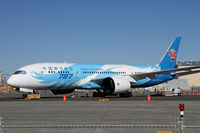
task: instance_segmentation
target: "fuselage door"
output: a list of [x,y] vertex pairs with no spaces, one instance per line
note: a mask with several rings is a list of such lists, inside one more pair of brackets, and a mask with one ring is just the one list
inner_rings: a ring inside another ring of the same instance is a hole
[[79,78],[79,68],[76,67],[72,67],[74,76],[74,78]]

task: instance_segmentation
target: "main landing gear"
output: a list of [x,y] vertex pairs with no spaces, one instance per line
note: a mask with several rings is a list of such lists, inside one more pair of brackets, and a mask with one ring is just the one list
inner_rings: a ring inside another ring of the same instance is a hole
[[[132,97],[132,92],[126,91],[128,92],[120,93],[118,95],[120,97]],[[103,92],[99,91],[98,92],[94,92],[93,95],[93,97],[105,97],[106,96]],[[118,94],[110,94],[112,95],[116,95]]]
[[105,95],[101,92],[94,92],[93,95],[93,97],[105,97]]

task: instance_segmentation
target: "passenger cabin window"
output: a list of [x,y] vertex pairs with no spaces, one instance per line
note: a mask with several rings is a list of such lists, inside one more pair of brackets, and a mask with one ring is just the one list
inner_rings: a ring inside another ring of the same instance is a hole
[[48,68],[49,70],[53,70],[53,68],[49,66]]
[[26,71],[22,70],[19,70],[14,73],[15,75],[18,74],[26,74]]

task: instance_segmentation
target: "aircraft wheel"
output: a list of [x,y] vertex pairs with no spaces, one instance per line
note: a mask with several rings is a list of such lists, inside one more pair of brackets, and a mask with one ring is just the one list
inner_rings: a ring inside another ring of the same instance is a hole
[[126,92],[128,93],[122,93],[118,95],[121,97],[132,97],[132,93],[130,92]]
[[104,96],[103,93],[98,92],[94,92],[93,95],[93,97],[100,97]]

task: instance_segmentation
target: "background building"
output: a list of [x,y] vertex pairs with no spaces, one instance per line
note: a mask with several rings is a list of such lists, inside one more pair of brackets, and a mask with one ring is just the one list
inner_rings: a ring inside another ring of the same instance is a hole
[[[197,74],[192,74],[184,76],[179,77],[179,79],[186,79],[188,80],[188,84],[190,88],[196,87],[195,88],[197,87],[198,89],[200,86],[200,73],[195,73]],[[178,68],[182,68],[187,67],[200,65],[200,61],[177,61],[177,63],[176,63]]]

